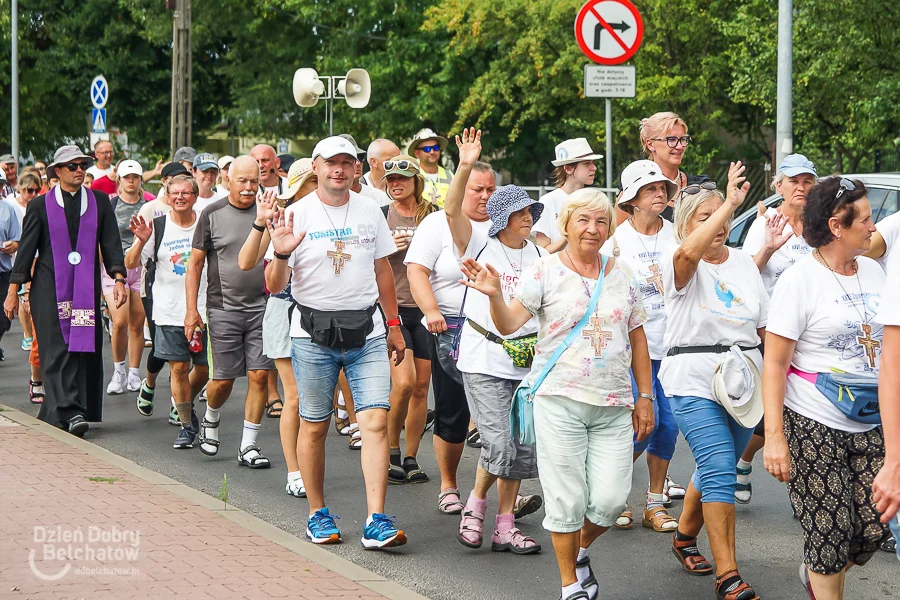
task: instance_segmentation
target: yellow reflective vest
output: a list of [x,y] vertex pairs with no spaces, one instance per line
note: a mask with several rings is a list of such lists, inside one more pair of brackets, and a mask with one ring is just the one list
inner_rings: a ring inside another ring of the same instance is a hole
[[439,166],[436,174],[423,173],[426,180],[424,195],[425,199],[429,200],[442,208],[444,207],[444,201],[448,192],[453,177],[453,173]]

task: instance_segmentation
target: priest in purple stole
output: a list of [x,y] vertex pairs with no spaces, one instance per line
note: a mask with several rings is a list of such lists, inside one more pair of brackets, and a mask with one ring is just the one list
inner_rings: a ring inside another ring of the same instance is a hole
[[[10,297],[14,299],[20,285],[31,280],[29,300],[39,348],[45,394],[39,415],[40,419],[81,437],[88,431],[88,421],[101,422],[103,397],[102,328],[100,317],[100,260],[115,280],[114,299],[120,307],[126,298],[124,258],[115,215],[107,194],[83,187],[85,171],[94,161],[75,146],[64,146],[55,152],[54,161],[47,168],[48,178],[59,178],[59,184],[29,203],[16,260],[11,276]],[[7,314],[16,312],[14,305],[6,303]]]

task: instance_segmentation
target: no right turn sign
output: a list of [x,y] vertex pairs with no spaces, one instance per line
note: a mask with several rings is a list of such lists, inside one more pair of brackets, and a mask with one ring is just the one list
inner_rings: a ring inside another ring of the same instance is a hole
[[637,9],[629,0],[589,0],[579,11],[575,24],[575,33],[579,46],[588,58],[599,64],[614,65],[627,61],[635,54],[641,43],[643,34],[643,21]]

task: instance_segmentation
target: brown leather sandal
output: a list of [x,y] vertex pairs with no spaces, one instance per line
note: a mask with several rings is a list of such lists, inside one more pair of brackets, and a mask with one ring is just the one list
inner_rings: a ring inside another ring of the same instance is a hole
[[666,508],[661,505],[653,509],[645,509],[643,512],[642,523],[643,527],[652,529],[656,532],[667,533],[673,532],[677,527],[677,519],[670,515]]
[[[741,578],[737,570],[733,569],[716,578],[715,586],[716,596],[717,600],[759,600],[759,597],[748,583]],[[729,578],[733,580],[726,590],[720,589]]]
[[676,539],[677,529],[675,534],[673,534],[673,540],[672,551],[681,563],[684,570],[691,575],[700,576],[705,576],[713,573],[713,567],[698,550],[696,537],[681,541]]
[[625,509],[619,517],[615,521],[614,525],[617,529],[624,530],[628,530],[632,529],[633,525],[633,513],[630,507],[627,504]]

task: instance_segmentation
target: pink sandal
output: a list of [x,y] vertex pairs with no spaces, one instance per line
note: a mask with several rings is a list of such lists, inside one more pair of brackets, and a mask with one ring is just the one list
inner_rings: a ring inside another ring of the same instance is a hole
[[541,547],[533,538],[526,536],[517,528],[512,528],[502,533],[495,529],[492,538],[492,544],[491,549],[495,552],[510,552],[520,555],[534,554],[541,552]]
[[485,516],[483,507],[480,509],[468,505],[463,509],[458,532],[458,540],[467,547],[476,549],[481,547],[483,539],[483,524]]

